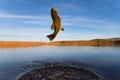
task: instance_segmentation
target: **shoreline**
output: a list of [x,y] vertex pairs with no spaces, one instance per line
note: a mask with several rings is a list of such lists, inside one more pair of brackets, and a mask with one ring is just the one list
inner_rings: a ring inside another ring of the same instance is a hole
[[47,46],[120,46],[120,40],[116,40],[102,39],[95,39],[93,40],[81,40],[71,41],[73,40],[69,41],[71,40],[64,41],[60,41],[46,42],[29,42],[25,41],[27,42],[23,41],[25,42],[19,41],[0,41],[0,48],[20,48],[24,47],[22,48],[27,47],[32,47]]

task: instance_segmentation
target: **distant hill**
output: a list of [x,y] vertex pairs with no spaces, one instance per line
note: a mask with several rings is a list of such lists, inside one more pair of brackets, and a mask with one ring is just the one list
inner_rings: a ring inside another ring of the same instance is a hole
[[70,41],[72,40],[64,41],[60,41],[46,42],[17,42],[13,41],[15,42],[7,41],[1,41],[0,44],[0,48],[9,48],[24,47],[29,47],[44,46],[120,46],[120,38],[118,37],[119,38],[114,38],[104,39],[100,39],[86,40],[78,40]]
[[119,37],[117,38],[113,38],[103,39],[99,39],[87,40],[83,40],[69,41],[57,41],[48,43],[48,45],[52,45],[61,46],[120,46],[120,38]]
[[113,38],[101,39],[92,39],[95,40],[105,40],[116,41],[120,41],[120,37],[115,37],[117,38]]
[[109,38],[110,40],[115,41],[120,41],[120,37],[116,37],[118,38]]

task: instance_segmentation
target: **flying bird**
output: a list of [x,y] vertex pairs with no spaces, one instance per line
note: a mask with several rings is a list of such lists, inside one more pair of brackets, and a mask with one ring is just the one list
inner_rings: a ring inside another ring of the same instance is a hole
[[46,36],[49,38],[50,42],[51,41],[54,39],[61,29],[63,32],[64,30],[62,26],[62,22],[60,17],[59,16],[57,8],[51,8],[51,15],[53,22],[51,26],[51,29],[55,31],[51,34]]

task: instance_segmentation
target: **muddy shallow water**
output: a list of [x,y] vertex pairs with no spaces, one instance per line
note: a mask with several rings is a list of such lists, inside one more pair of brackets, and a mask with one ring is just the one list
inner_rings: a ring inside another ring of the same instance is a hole
[[[41,74],[42,73],[41,69],[42,70],[46,69],[46,72],[42,72],[45,73],[47,73],[47,77],[43,77],[47,79],[52,77],[52,78],[56,79],[60,77],[62,74],[63,78],[62,79],[66,78],[70,79],[71,75],[74,79],[74,76],[77,76],[76,73],[79,73],[78,76],[83,75],[84,77],[84,74],[80,74],[80,70],[83,70],[86,74],[90,73],[100,79],[109,80],[120,80],[120,47],[92,47],[88,46],[84,47],[59,47],[49,46],[46,46],[42,47],[24,48],[14,48],[4,49],[0,49],[0,80],[17,80],[27,73],[31,73],[35,71],[36,73],[36,69],[38,69],[40,70],[39,74]],[[52,73],[51,74],[51,69],[54,72]],[[68,72],[66,73],[65,72],[66,70]],[[64,73],[66,74],[64,75],[63,73]],[[70,62],[65,62],[68,61]],[[75,74],[70,74],[73,73]],[[72,71],[74,72],[71,72]],[[65,77],[66,76],[68,77]],[[90,77],[89,78],[90,80]]]

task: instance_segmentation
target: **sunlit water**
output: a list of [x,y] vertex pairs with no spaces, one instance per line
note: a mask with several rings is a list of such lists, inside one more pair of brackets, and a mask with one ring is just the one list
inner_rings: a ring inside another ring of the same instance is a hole
[[68,60],[77,61],[90,65],[96,70],[100,73],[100,75],[104,77],[108,80],[120,80],[120,47],[86,47],[59,47],[47,46],[45,46],[43,47],[24,48],[9,48],[5,49],[1,48],[0,51],[0,80],[16,80],[24,73],[22,67],[23,66],[29,64],[30,64],[34,61],[45,61],[49,60],[58,61],[64,61]]

